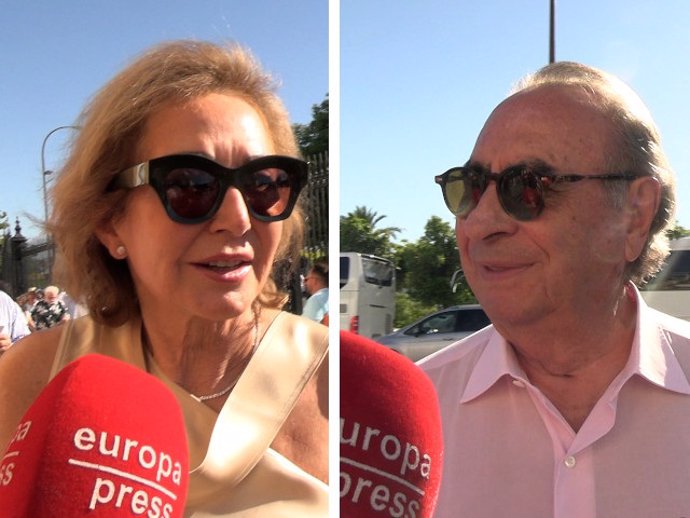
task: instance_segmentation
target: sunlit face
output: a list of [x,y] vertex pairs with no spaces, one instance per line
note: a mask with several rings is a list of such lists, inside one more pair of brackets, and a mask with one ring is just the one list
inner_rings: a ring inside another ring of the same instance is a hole
[[[609,308],[612,297],[619,296],[622,270],[625,264],[625,228],[621,212],[613,208],[600,181],[593,180],[561,185],[546,195],[544,212],[534,221],[517,221],[503,211],[496,196],[495,183],[491,183],[474,210],[465,219],[457,218],[456,233],[464,272],[472,289],[492,320],[503,325],[527,324],[551,314],[562,315],[584,314],[598,305]],[[554,174],[575,173],[588,175],[607,172],[607,154],[612,145],[612,128],[610,122],[587,102],[584,93],[573,88],[547,87],[511,97],[494,111],[484,126],[470,160],[496,173],[518,163],[539,161],[552,166]]]
[[307,275],[304,279],[304,283],[305,289],[310,295],[318,291],[316,276],[312,270],[310,270]]
[[[198,224],[178,224],[168,217],[160,200],[152,187],[145,185],[133,189],[128,196],[123,217],[114,222],[115,239],[127,248],[127,259],[136,287],[143,313],[156,312],[183,319],[195,316],[217,321],[240,315],[248,310],[267,280],[281,236],[282,222],[264,223],[251,218],[240,192],[233,188],[229,189],[218,212],[208,221]],[[201,154],[227,167],[236,168],[254,158],[275,153],[272,141],[264,120],[254,108],[240,97],[230,94],[211,93],[182,104],[168,104],[149,118],[138,146],[135,163],[167,155],[181,153]]]

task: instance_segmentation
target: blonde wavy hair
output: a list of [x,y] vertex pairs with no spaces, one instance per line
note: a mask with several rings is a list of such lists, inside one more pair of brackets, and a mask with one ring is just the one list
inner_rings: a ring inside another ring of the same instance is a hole
[[[255,107],[265,120],[277,154],[300,156],[285,107],[275,93],[276,84],[249,51],[235,44],[221,45],[196,41],[175,41],[161,44],[144,53],[105,85],[86,106],[77,123],[80,128],[72,143],[68,159],[59,174],[51,191],[53,209],[47,225],[56,243],[56,278],[71,295],[87,305],[93,318],[108,325],[119,325],[139,313],[136,291],[126,261],[115,261],[96,237],[96,228],[123,213],[126,191],[108,192],[108,186],[114,174],[133,164],[136,147],[148,117],[165,103],[182,102],[211,93],[230,93],[241,97]],[[283,222],[283,230],[275,261],[287,260],[297,265],[303,241],[304,226],[302,212],[298,204],[291,216]],[[271,277],[263,287],[256,302],[267,307],[281,307],[287,298]]]

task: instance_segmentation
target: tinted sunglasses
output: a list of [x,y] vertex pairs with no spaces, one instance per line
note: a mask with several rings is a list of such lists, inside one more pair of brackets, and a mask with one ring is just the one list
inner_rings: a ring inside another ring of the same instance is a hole
[[156,158],[131,167],[117,174],[111,184],[111,189],[120,188],[130,189],[145,184],[151,185],[157,193],[169,217],[178,223],[195,224],[209,220],[215,215],[222,203],[227,190],[231,187],[238,189],[242,195],[251,216],[261,221],[268,222],[283,220],[290,216],[302,188],[306,185],[308,174],[307,162],[291,157],[274,155],[257,158],[236,169],[225,167],[203,156],[187,154],[180,154]]
[[511,166],[500,173],[489,173],[477,167],[455,167],[435,177],[435,182],[441,186],[446,205],[455,216],[466,217],[476,206],[492,180],[496,182],[496,188],[499,201],[504,211],[517,220],[528,221],[537,218],[544,208],[545,193],[554,185],[561,182],[577,182],[583,180],[635,180],[639,175],[623,173],[619,174],[585,175],[575,174],[558,175],[538,172],[524,165]]

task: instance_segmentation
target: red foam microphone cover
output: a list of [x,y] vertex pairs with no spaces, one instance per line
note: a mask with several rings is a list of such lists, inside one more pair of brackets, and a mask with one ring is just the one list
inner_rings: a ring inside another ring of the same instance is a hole
[[0,514],[3,518],[102,517],[172,518],[182,517],[188,482],[188,447],[181,409],[174,396],[161,381],[133,366],[106,356],[91,354],[78,359],[66,366],[42,391],[22,419],[0,465]]
[[424,372],[407,358],[371,340],[349,332],[340,331],[340,509],[342,518],[406,518],[431,517],[437,500],[441,476],[443,448],[440,413],[435,389]]

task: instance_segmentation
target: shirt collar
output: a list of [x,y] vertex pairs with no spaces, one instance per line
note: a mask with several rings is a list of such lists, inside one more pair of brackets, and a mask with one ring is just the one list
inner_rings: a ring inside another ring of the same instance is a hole
[[[631,283],[630,287],[637,304],[636,330],[629,359],[621,373],[616,378],[622,386],[632,375],[637,375],[664,389],[690,395],[690,384],[672,348],[668,334],[658,323],[658,313],[648,307],[637,289]],[[480,396],[495,384],[501,377],[506,376],[525,383],[530,383],[519,363],[511,346],[498,332],[493,331],[472,372],[461,398],[462,404]]]
[[461,398],[461,403],[467,402],[483,394],[502,377],[507,375],[522,381],[527,381],[526,376],[519,364],[511,346],[498,332],[493,331],[472,372]]
[[630,376],[637,374],[657,386],[672,391],[690,395],[690,383],[678,360],[672,347],[672,341],[669,332],[659,324],[660,317],[669,318],[649,308],[637,289],[632,285],[636,299],[638,309],[636,331],[630,358],[623,372],[628,371]]

